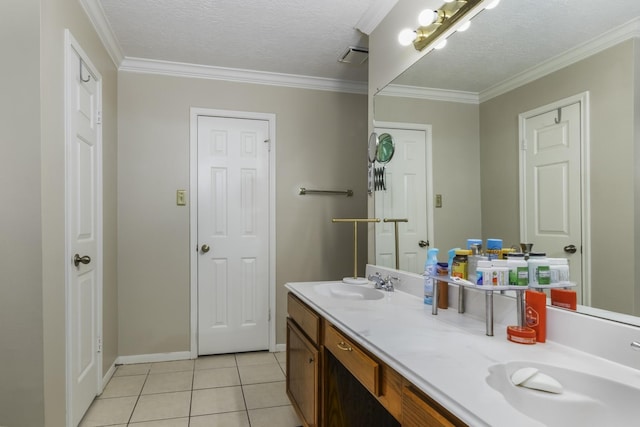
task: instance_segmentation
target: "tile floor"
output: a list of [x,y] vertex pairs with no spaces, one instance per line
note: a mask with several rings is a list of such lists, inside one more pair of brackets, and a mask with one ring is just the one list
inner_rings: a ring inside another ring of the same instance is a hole
[[293,427],[301,425],[285,393],[285,353],[254,352],[200,357],[195,360],[187,360],[119,366],[101,395],[95,399],[81,422],[79,427],[115,426],[150,427]]

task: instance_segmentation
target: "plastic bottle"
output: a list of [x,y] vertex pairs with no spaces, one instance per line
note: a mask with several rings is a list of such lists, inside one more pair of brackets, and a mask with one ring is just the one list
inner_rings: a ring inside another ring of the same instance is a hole
[[424,304],[433,305],[433,288],[435,280],[437,264],[438,264],[437,257],[439,250],[436,248],[432,248],[428,250],[428,251],[424,269]]
[[565,258],[547,258],[550,266],[550,275],[551,283],[569,282],[570,278],[569,273],[569,269],[568,260]]
[[487,239],[486,255],[488,256],[489,260],[491,260],[500,258],[502,251],[502,239]]
[[544,343],[546,340],[546,293],[529,290],[525,290],[526,310],[526,326],[527,326],[535,330],[536,334],[536,342]]
[[493,272],[491,262],[487,260],[479,260],[476,271],[476,279],[475,283],[480,286],[485,285],[491,285],[492,283]]
[[507,260],[507,264],[509,268],[509,284],[512,286],[521,286],[525,287],[528,286],[528,265],[527,261],[525,261],[523,253],[509,253]]
[[528,261],[529,271],[529,284],[534,286],[541,285],[549,285],[551,282],[550,265],[545,253],[541,252],[530,252]]
[[452,262],[452,277],[458,277],[467,280],[468,278],[468,256],[471,255],[471,250],[465,250],[459,249],[455,251],[455,256]]
[[455,256],[455,252],[461,248],[453,248],[448,251],[448,268],[449,276],[452,276],[452,266],[453,260]]

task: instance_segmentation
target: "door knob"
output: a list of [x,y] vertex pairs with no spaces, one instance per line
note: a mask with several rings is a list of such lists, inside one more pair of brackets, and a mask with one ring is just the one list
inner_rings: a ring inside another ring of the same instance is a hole
[[576,253],[577,249],[575,245],[571,244],[572,245],[568,245],[563,248],[565,252],[573,254],[574,253]]
[[422,248],[429,246],[429,242],[428,241],[420,240],[418,243],[418,245]]
[[79,254],[75,254],[73,260],[75,266],[78,267],[80,263],[84,264],[88,264],[91,262],[91,258],[87,255],[81,257]]
[[201,249],[203,253],[205,253],[209,252],[210,248],[208,245],[205,244],[201,246]]

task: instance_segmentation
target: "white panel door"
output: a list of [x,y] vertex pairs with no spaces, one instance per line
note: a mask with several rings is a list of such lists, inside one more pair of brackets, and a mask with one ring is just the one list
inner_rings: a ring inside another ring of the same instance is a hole
[[[420,247],[420,241],[428,242],[427,211],[427,187],[425,166],[426,162],[426,132],[422,130],[375,128],[376,134],[389,133],[394,138],[395,152],[393,158],[386,166],[386,190],[375,191],[375,214],[377,218],[409,219],[407,223],[398,223],[399,257],[399,269],[422,274],[427,251],[427,247]],[[376,264],[388,267],[395,268],[395,257],[394,223],[379,222],[375,227]]]
[[198,354],[214,354],[269,349],[269,145],[269,121],[261,120],[198,116],[198,297]]
[[68,315],[68,359],[70,386],[71,425],[76,426],[99,391],[99,379],[101,371],[98,355],[99,325],[98,314],[101,288],[99,248],[101,236],[101,217],[99,211],[101,192],[98,185],[100,181],[100,131],[99,114],[100,84],[96,79],[95,74],[91,75],[86,64],[81,62],[77,52],[71,48],[67,58],[67,169],[68,173],[67,184],[67,231],[69,274],[67,301]]
[[[581,285],[582,259],[581,187],[581,125],[580,102],[577,103],[527,118],[524,122],[524,135],[525,141],[523,182],[525,209],[523,220],[526,234],[522,236],[528,243],[534,243],[533,252],[546,252],[548,257],[569,259],[571,281]],[[581,288],[577,286],[578,302],[581,302]],[[572,246],[576,248],[575,254],[570,252]]]

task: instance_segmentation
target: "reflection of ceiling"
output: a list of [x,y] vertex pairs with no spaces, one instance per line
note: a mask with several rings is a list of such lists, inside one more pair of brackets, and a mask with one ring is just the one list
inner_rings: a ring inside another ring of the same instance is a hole
[[[516,74],[525,72],[541,62],[562,54],[640,16],[640,0],[502,0],[498,7],[489,11],[484,11],[474,18],[470,29],[463,33],[453,34],[444,49],[431,52],[396,80],[394,84],[480,93],[507,80]],[[635,35],[640,37],[640,19],[635,25]]]
[[368,47],[368,39],[355,28],[373,4],[378,10],[391,7],[395,2],[376,0],[331,0],[313,1],[291,0],[268,0],[239,2],[235,0],[98,0],[125,59],[135,58],[247,70],[355,81],[367,81],[367,63],[359,66],[339,63],[337,59],[350,46]]

